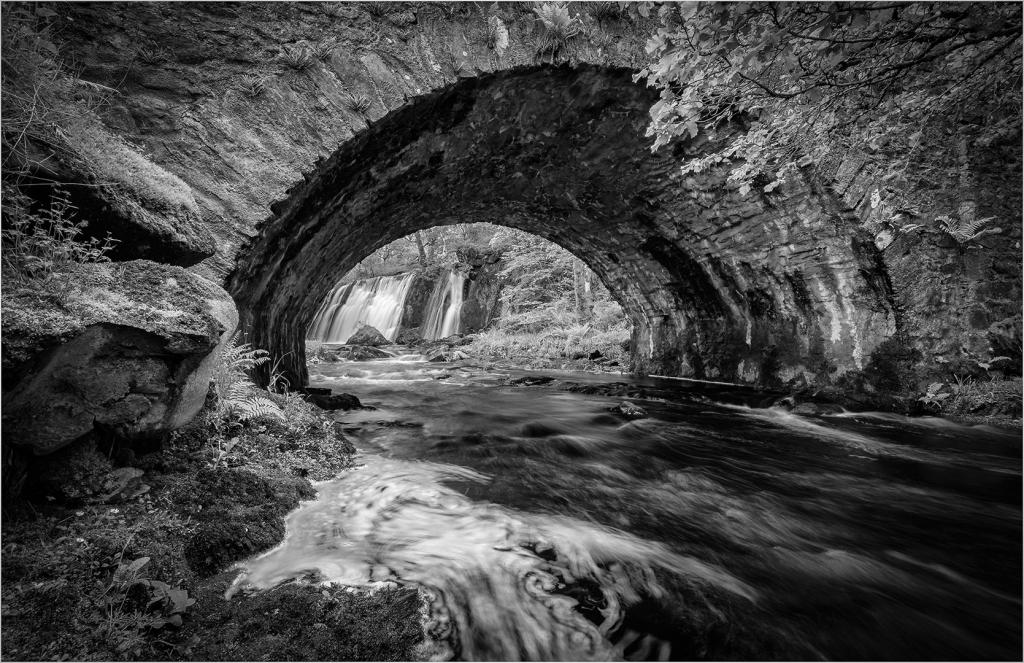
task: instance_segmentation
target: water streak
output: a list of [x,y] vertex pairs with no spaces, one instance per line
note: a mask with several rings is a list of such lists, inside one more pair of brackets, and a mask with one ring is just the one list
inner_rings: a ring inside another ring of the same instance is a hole
[[427,304],[425,321],[422,328],[422,336],[427,339],[434,339],[445,338],[454,334],[458,333],[461,320],[461,311],[463,303],[463,294],[466,277],[464,273],[452,269],[446,278],[442,278],[438,280]]
[[[627,606],[661,590],[654,572],[670,573],[693,584],[755,601],[755,591],[717,567],[624,532],[564,516],[524,514],[494,504],[474,502],[441,482],[448,480],[487,482],[487,476],[466,468],[438,463],[401,461],[366,455],[364,465],[338,479],[317,485],[320,497],[288,517],[288,537],[281,547],[250,562],[227,595],[243,586],[263,588],[313,572],[328,582],[367,587],[383,581],[411,583],[426,589],[433,600],[427,631],[442,641],[451,641],[462,660],[605,660],[622,656],[608,637],[621,623]],[[588,618],[579,609],[579,593],[570,590],[577,586],[593,588],[595,611]]]

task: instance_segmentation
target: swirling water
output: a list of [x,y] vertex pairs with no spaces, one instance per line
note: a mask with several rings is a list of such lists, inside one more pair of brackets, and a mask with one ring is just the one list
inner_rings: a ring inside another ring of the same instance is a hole
[[418,586],[429,600],[424,623],[436,647],[423,654],[467,660],[893,659],[1021,659],[1021,433],[876,413],[805,416],[757,406],[765,398],[749,390],[648,379],[548,372],[560,380],[585,383],[600,393],[602,383],[619,381],[627,394],[643,388],[648,398],[629,399],[647,409],[649,417],[630,422],[607,411],[623,399],[544,386],[509,386],[507,372],[466,364],[428,364],[408,355],[392,360],[311,366],[312,383],[356,394],[377,410],[339,413],[360,447],[360,466],[318,486],[319,497],[289,516],[287,540],[277,549],[250,561],[237,584],[263,588],[314,572],[321,579],[365,588],[391,582]]

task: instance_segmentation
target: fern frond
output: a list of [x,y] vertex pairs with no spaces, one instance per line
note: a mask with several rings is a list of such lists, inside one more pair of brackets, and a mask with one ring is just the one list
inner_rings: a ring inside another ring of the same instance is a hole
[[256,395],[252,395],[242,400],[229,400],[226,404],[228,413],[239,421],[246,421],[263,418],[276,418],[283,421],[285,418],[282,409],[274,402],[266,398]]
[[986,228],[987,224],[996,218],[994,217],[986,217],[970,221],[962,219],[954,219],[948,216],[941,216],[936,218],[939,223],[939,228],[950,236],[960,244],[970,241],[987,234],[997,234],[1001,232],[1001,228]]
[[534,9],[534,11],[547,30],[563,38],[570,38],[579,33],[579,27],[574,19],[570,17],[568,7],[565,2],[548,2]]

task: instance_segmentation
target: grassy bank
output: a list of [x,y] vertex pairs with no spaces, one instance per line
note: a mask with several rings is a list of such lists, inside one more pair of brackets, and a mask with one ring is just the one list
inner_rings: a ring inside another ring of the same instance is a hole
[[618,327],[599,332],[586,325],[574,325],[565,327],[553,327],[539,333],[511,332],[504,329],[493,329],[476,334],[473,341],[460,349],[471,355],[496,361],[511,361],[524,368],[605,368],[615,370],[625,370],[629,363],[628,345],[630,334],[628,329]]

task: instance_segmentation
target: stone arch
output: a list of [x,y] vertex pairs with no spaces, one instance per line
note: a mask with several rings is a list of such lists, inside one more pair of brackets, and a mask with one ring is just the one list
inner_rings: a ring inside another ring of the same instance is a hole
[[798,379],[825,383],[845,371],[861,368],[868,353],[896,330],[888,280],[873,243],[809,175],[771,192],[743,197],[726,180],[726,168],[683,177],[679,160],[697,155],[710,143],[705,135],[672,149],[652,153],[645,132],[655,92],[633,83],[631,70],[587,65],[575,67],[524,67],[466,79],[409,101],[345,143],[272,208],[274,214],[240,253],[227,283],[251,342],[268,349],[295,385],[306,380],[302,343],[308,322],[338,275],[381,246],[424,227],[480,220],[519,228],[559,244],[589,264],[633,320],[633,370],[641,372],[767,384]]

